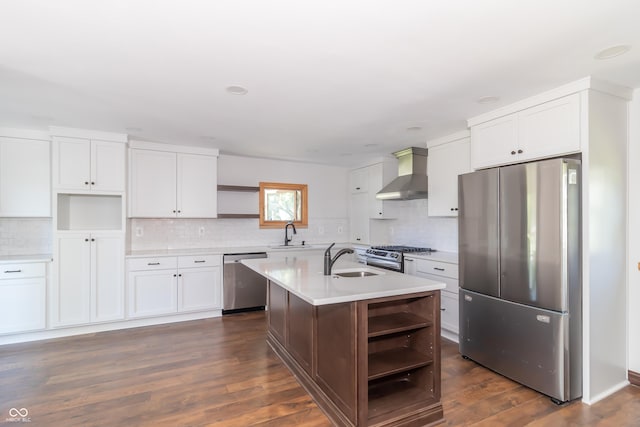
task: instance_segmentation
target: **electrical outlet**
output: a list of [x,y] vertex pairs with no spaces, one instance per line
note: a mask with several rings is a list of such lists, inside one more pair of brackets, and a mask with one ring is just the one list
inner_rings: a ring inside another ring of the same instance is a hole
[[200,227],[198,231],[198,234],[200,237],[204,236],[205,232],[205,227]]
[[141,227],[136,227],[135,232],[136,237],[142,237],[143,235],[143,228]]
[[337,229],[337,234],[339,234],[339,235],[343,234],[344,230],[343,226],[338,226]]

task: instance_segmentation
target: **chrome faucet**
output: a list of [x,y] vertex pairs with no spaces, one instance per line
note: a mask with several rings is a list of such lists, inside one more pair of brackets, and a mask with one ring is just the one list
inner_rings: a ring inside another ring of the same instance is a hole
[[332,243],[326,250],[324,254],[324,276],[331,275],[332,267],[339,257],[345,254],[355,252],[350,248],[342,248],[332,259],[330,250],[336,243]]
[[291,226],[293,231],[294,236],[297,232],[294,224],[293,221],[290,221],[286,223],[285,228],[284,246],[288,246],[290,241],[292,241],[292,236],[290,239],[288,236],[288,227]]

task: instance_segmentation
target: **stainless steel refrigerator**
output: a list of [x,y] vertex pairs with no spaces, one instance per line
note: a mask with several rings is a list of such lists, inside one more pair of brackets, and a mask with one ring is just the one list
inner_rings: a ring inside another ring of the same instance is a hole
[[582,322],[580,202],[580,161],[575,159],[552,159],[479,171],[459,176],[460,348],[461,354],[501,374],[549,396],[558,403],[582,396]]

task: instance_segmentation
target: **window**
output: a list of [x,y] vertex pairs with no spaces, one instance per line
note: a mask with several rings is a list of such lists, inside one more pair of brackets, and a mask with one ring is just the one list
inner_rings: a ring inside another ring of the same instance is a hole
[[260,228],[281,228],[285,226],[287,222],[293,221],[296,227],[306,228],[308,224],[307,199],[307,185],[303,184],[269,183],[261,182],[259,185],[260,190],[259,199],[260,221]]

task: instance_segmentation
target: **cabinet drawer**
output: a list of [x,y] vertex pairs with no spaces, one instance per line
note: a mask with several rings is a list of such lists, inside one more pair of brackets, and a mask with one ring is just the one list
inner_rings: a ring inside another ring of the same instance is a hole
[[149,270],[172,269],[177,269],[177,257],[151,257],[149,258],[134,258],[128,259],[128,271]]
[[453,332],[457,334],[459,330],[459,312],[458,295],[445,291],[441,291],[441,326],[442,328]]
[[45,263],[26,263],[22,264],[5,264],[0,266],[0,279],[17,279],[35,277],[44,277],[46,274],[46,268]]
[[416,268],[418,272],[452,278],[458,279],[458,265],[454,264],[435,261],[428,260],[418,259]]
[[195,256],[182,256],[178,257],[178,268],[204,267],[219,266],[221,263],[221,255],[197,255]]

